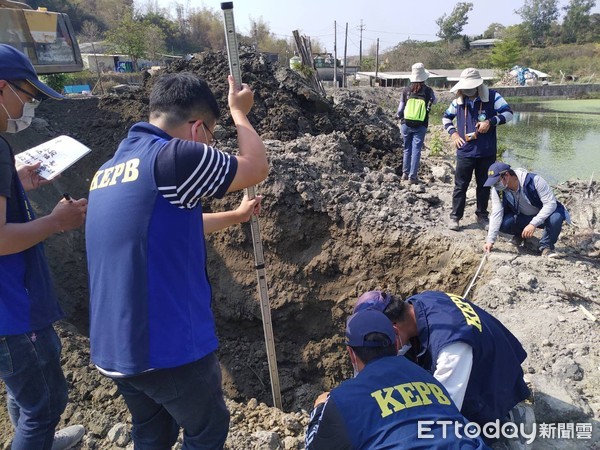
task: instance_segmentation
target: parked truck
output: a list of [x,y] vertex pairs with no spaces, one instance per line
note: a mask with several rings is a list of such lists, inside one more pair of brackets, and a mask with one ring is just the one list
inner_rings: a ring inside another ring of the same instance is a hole
[[68,16],[63,13],[50,12],[43,9],[34,10],[27,4],[11,0],[0,0],[0,43],[8,44],[22,51],[31,61],[39,74],[45,74],[82,71],[83,63],[74,31]]

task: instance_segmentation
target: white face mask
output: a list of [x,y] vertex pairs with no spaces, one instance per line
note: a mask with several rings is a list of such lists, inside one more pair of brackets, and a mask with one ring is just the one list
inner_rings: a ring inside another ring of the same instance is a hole
[[474,89],[465,89],[461,90],[464,96],[472,97],[476,95],[477,93],[477,88],[472,88]]
[[11,117],[3,103],[2,105],[8,117],[7,122],[7,126],[6,133],[17,133],[24,130],[30,126],[33,119],[35,115],[35,110],[40,102],[34,99],[32,101],[25,103],[21,99],[13,89],[9,84],[8,86],[15,95],[21,102],[23,105],[23,112],[21,117],[16,119],[11,118]]

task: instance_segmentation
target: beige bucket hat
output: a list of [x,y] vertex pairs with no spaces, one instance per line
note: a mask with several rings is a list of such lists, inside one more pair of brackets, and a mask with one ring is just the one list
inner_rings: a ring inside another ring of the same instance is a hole
[[483,80],[478,70],[474,68],[467,68],[463,70],[460,76],[460,80],[450,89],[451,92],[455,92],[459,90],[470,89],[476,88],[483,84]]
[[412,71],[410,77],[410,81],[413,82],[422,82],[426,81],[429,77],[430,73],[425,69],[424,64],[419,62],[420,63],[415,63],[412,67]]

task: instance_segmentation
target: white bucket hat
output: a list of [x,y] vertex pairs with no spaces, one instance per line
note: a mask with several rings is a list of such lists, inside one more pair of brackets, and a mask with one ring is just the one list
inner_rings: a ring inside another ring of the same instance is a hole
[[468,68],[464,69],[460,76],[460,80],[450,90],[451,92],[455,92],[459,90],[470,89],[476,88],[483,84],[483,80],[478,70],[474,68]]
[[430,74],[425,68],[423,63],[415,63],[412,67],[412,71],[410,77],[410,81],[413,82],[423,82],[427,80],[429,78]]

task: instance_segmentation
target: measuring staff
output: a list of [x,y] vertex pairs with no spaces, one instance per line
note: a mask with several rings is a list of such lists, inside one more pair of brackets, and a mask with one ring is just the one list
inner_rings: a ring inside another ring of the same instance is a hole
[[[253,215],[250,221],[255,260],[260,300],[260,304],[269,370],[274,406],[281,409],[282,404],[274,341],[266,276],[264,256],[258,217]],[[234,21],[232,2],[225,2],[220,4],[224,15],[224,24],[229,66],[231,75],[239,89],[242,84],[237,38]],[[245,192],[249,199],[255,198],[255,186],[249,186]]]

